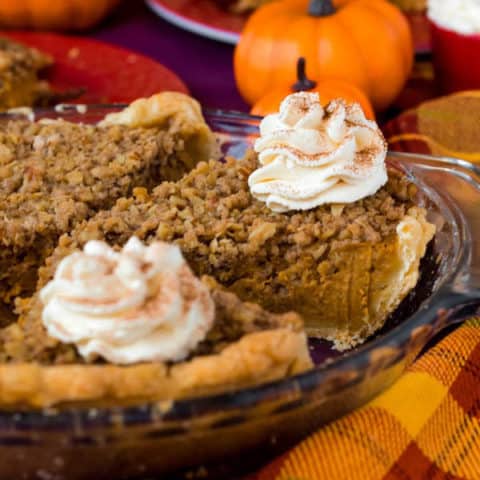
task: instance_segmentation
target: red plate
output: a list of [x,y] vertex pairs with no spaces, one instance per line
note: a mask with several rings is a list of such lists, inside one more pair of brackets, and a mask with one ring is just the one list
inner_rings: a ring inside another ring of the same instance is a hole
[[[232,44],[236,44],[242,31],[248,16],[234,14],[222,8],[217,0],[146,0],[147,5],[158,15],[176,26],[208,38]],[[424,13],[406,13],[411,25],[415,44],[415,48],[418,53],[423,53],[430,50],[430,37],[429,26]]]
[[60,91],[83,86],[87,92],[74,101],[82,103],[127,103],[137,98],[151,95],[160,91],[167,90],[189,93],[187,87],[175,74],[159,63],[145,56],[111,45],[81,37],[67,36],[49,33],[1,31],[1,35],[37,48],[52,55],[55,60],[55,64],[48,73],[47,78],[55,89]]

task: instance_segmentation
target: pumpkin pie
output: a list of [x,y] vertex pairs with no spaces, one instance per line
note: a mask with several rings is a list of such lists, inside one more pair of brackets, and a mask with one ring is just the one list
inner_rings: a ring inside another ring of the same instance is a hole
[[[377,331],[419,279],[419,264],[435,231],[419,201],[416,188],[402,173],[386,167],[386,144],[375,122],[366,120],[359,106],[335,100],[323,108],[317,94],[299,93],[285,99],[279,113],[264,118],[256,145],[242,160],[203,161],[177,181],[165,181],[152,190],[138,188],[132,196],[119,198],[111,209],[102,210],[64,233],[38,273],[37,289],[31,297],[17,300],[18,320],[0,331],[0,405],[37,407],[46,405],[123,403],[201,395],[282,378],[311,367],[304,328],[313,335],[328,339],[340,350],[360,344]],[[106,125],[150,119],[148,102],[143,102],[141,116],[131,109],[106,119]]]
[[6,110],[19,107],[43,107],[78,97],[84,92],[84,88],[71,88],[61,92],[52,89],[48,81],[43,78],[45,71],[55,63],[52,56],[35,48],[18,43],[0,36],[0,110]]
[[[361,343],[380,328],[388,316],[418,281],[420,261],[436,229],[426,220],[426,212],[418,203],[416,186],[400,173],[380,167],[378,181],[385,184],[374,193],[346,204],[344,194],[350,197],[371,186],[352,183],[354,190],[346,190],[340,169],[334,170],[333,180],[320,178],[324,172],[307,171],[308,178],[314,178],[313,186],[320,189],[318,196],[310,192],[306,197],[308,205],[296,205],[299,209],[288,211],[279,195],[266,199],[255,189],[256,181],[265,190],[268,181],[258,178],[261,153],[251,151],[242,161],[230,159],[223,163],[215,161],[203,162],[177,182],[164,182],[148,194],[119,200],[111,210],[101,212],[63,237],[39,274],[39,288],[50,281],[60,261],[90,240],[105,240],[112,245],[122,246],[133,234],[148,244],[158,240],[178,245],[195,274],[213,276],[219,284],[243,300],[260,304],[265,309],[277,313],[293,310],[302,315],[311,334],[331,340],[338,349],[346,349]],[[367,141],[367,133],[354,124],[356,111],[348,113],[347,123],[368,143],[360,154],[365,167],[371,165],[372,157],[384,150],[383,136],[375,147]],[[20,324],[27,326],[35,323],[38,316],[35,312],[38,293],[32,300],[19,305]],[[336,122],[339,110],[352,107],[333,103],[324,120]],[[374,123],[362,118],[374,136],[381,135]],[[283,173],[277,164],[275,171],[265,172],[268,180]],[[21,358],[32,360],[36,357],[34,345]],[[294,184],[282,187],[287,193],[297,191]],[[347,169],[343,175],[353,177],[356,173]],[[291,179],[292,169],[286,169],[287,178]],[[304,142],[306,137],[303,131],[299,141]],[[267,153],[276,150],[268,144]],[[336,194],[338,203],[330,203]],[[357,172],[361,179],[364,172]]]
[[98,211],[111,208],[118,198],[133,195],[141,195],[164,180],[176,180],[202,160],[207,160],[214,153],[215,140],[203,118],[199,104],[191,98],[182,94],[166,92],[148,99],[135,101],[121,113],[108,115],[99,125],[76,124],[61,120],[31,122],[27,120],[13,120],[0,123],[0,243],[0,300],[10,306],[15,296],[31,294],[36,284],[38,268],[51,253],[61,235],[70,231],[78,224],[95,215]]
[[52,94],[51,90],[47,82],[39,78],[39,73],[53,64],[53,57],[34,48],[28,47],[5,38],[0,38],[0,110],[23,106],[32,106]]

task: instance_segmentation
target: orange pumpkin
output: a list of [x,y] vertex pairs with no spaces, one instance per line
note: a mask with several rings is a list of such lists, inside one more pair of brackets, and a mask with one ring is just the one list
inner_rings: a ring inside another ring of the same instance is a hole
[[384,110],[401,91],[412,68],[414,54],[412,37],[407,20],[397,7],[385,0],[283,0],[270,3],[257,10],[248,20],[236,49],[234,59],[235,76],[239,90],[247,102],[252,105],[267,93],[275,85],[293,84],[295,80],[295,62],[300,56],[308,59],[310,72],[313,78],[332,77],[340,78],[352,83],[366,93],[377,110]]
[[119,0],[26,0],[20,1],[4,0],[0,0],[0,24],[4,26],[18,28],[52,29],[61,30],[74,29],[78,30],[88,28],[94,25],[98,22],[117,4]]
[[340,97],[350,103],[356,102],[360,104],[367,118],[374,120],[375,116],[372,106],[367,96],[357,87],[346,81],[332,78],[325,78],[317,82],[310,80],[306,74],[306,64],[305,60],[302,56],[297,63],[297,81],[294,85],[288,86],[278,86],[272,89],[253,106],[250,114],[264,116],[278,111],[281,101],[288,95],[295,92],[304,91],[319,92],[321,103],[325,105],[332,100]]

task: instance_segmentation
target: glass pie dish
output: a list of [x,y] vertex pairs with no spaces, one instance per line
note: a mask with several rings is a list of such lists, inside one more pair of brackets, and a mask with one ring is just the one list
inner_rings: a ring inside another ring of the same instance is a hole
[[[126,407],[97,406],[93,408],[73,407],[35,411],[0,411],[0,479],[25,478],[107,479],[148,478],[233,478],[236,473],[250,470],[287,448],[320,426],[364,404],[395,381],[431,339],[443,329],[476,313],[480,305],[480,219],[477,214],[480,204],[480,168],[465,161],[419,155],[390,153],[388,160],[391,167],[403,171],[419,188],[419,202],[427,208],[430,221],[437,225],[437,233],[423,262],[421,279],[414,290],[388,320],[384,328],[362,346],[340,354],[323,341],[311,340],[311,350],[316,366],[313,370],[280,381],[209,396]],[[257,133],[259,118],[233,112],[206,111],[206,118],[218,136],[223,154],[240,158],[251,145]],[[35,111],[35,118],[59,118],[79,122],[95,122],[120,106],[64,106],[51,110]],[[0,116],[2,122],[19,115],[29,116],[31,112],[18,111]]]

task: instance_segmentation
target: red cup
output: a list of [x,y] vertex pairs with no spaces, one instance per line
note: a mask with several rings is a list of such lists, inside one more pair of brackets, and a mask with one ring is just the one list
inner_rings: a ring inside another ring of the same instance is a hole
[[458,91],[467,90],[480,89],[480,34],[463,34],[452,31],[439,26],[433,22],[430,22],[431,26],[432,40],[433,61],[435,70],[436,79],[443,93],[450,93]]

